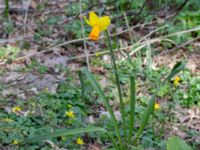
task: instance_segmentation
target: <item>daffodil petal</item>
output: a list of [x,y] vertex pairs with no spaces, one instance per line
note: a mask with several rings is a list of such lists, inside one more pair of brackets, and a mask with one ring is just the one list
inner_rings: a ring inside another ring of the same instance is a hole
[[90,26],[92,26],[90,21],[84,16],[85,17],[83,17],[86,23]]
[[101,17],[99,20],[99,22],[98,26],[100,27],[100,31],[102,31],[106,30],[108,26],[109,26],[111,21],[110,22],[110,17],[108,16],[103,16],[105,17]]
[[100,19],[96,14],[95,12],[91,11],[89,14],[89,18],[90,24],[92,27],[98,24],[99,24]]

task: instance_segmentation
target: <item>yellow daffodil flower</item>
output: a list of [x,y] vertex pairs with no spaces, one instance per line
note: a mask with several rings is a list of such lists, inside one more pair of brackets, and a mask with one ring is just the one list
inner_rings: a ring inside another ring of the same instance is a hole
[[177,87],[180,83],[181,78],[177,76],[176,76],[173,82],[174,86]]
[[70,118],[74,118],[75,116],[74,112],[71,110],[64,113]]
[[160,109],[160,106],[156,101],[154,105],[154,110],[156,110]]
[[91,11],[89,14],[89,19],[87,19],[84,15],[84,18],[87,24],[92,27],[92,30],[89,35],[89,38],[93,40],[98,40],[100,33],[101,32],[107,29],[110,24],[111,20],[110,22],[110,17],[108,16],[98,17],[95,12]]
[[20,143],[16,140],[13,140],[12,144],[16,145]]
[[79,138],[77,138],[76,143],[79,145],[83,145],[84,143],[83,138],[82,140],[79,136]]
[[22,110],[21,109],[21,108],[17,106],[12,108],[12,112],[15,113]]

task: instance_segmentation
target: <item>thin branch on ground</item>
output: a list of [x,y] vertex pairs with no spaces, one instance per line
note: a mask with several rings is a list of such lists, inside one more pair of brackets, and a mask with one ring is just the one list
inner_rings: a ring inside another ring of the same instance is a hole
[[199,36],[195,38],[186,42],[175,47],[171,49],[160,53],[159,55],[164,55],[171,52],[176,51],[178,49],[184,48],[186,46],[194,42],[195,40],[196,42],[199,38],[200,40],[200,36]]
[[86,57],[86,61],[88,69],[90,70],[89,57],[88,56],[89,52],[86,46],[85,34],[85,30],[83,21],[83,17],[81,11],[82,13],[82,4],[81,0],[79,0],[80,15],[81,23],[81,27],[82,35],[84,40],[83,41],[84,49],[84,53]]

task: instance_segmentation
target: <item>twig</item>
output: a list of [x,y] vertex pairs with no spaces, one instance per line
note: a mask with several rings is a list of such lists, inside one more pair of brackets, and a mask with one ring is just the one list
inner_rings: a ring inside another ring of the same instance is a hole
[[34,36],[32,35],[25,35],[17,38],[5,39],[0,39],[0,44],[10,43],[15,42],[19,40],[28,39],[26,38],[31,38]]
[[85,28],[84,27],[82,13],[81,14],[82,10],[82,5],[81,0],[79,0],[80,14],[81,24],[82,34],[84,41],[83,39],[84,51],[86,57],[86,61],[88,69],[90,70],[89,57],[88,58],[89,51],[87,50],[85,36]]
[[27,5],[25,9],[26,10],[25,13],[23,23],[24,28],[23,29],[24,35],[26,30],[26,25],[28,14],[29,7],[31,3],[31,0],[27,1],[29,2],[25,2],[28,3],[25,5]]
[[165,26],[162,26],[152,31],[139,40],[137,43],[139,43],[151,36],[152,34],[164,28],[168,27],[168,25],[163,25]]
[[163,52],[158,55],[163,55],[167,53],[169,53],[176,50],[180,48],[182,48],[186,46],[199,39],[200,39],[200,35],[199,37],[197,37],[182,44],[177,46],[176,47],[169,50]]

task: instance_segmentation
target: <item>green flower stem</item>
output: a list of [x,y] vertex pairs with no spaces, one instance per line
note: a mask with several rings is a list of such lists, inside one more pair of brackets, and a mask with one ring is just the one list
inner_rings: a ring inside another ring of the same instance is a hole
[[128,140],[128,144],[132,144],[130,143],[132,135],[132,134],[134,127],[135,115],[135,111],[136,95],[136,90],[135,85],[136,85],[135,81],[135,77],[133,76],[131,76],[130,79],[130,85],[131,83],[130,87],[131,85],[130,92],[130,103],[131,101],[130,110],[130,118],[129,133]]
[[126,135],[127,137],[126,130],[126,125],[125,127],[126,123],[125,118],[124,106],[122,96],[122,92],[121,90],[119,76],[117,70],[117,66],[115,60],[114,53],[112,47],[111,40],[108,32],[106,29],[106,32],[108,40],[110,50],[111,56],[112,61],[115,75],[117,87],[119,96],[120,104],[120,108],[122,115],[122,123],[124,131],[125,142],[126,140]]

